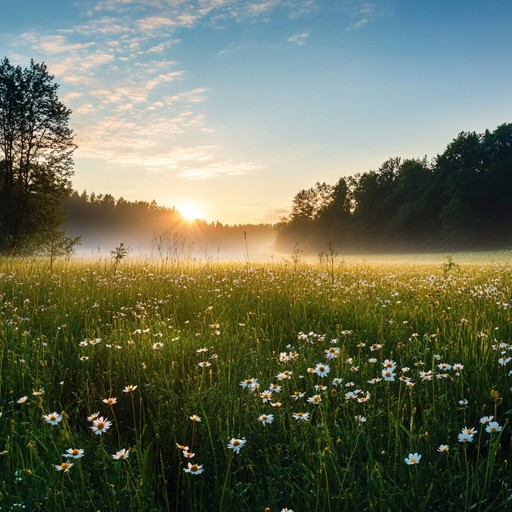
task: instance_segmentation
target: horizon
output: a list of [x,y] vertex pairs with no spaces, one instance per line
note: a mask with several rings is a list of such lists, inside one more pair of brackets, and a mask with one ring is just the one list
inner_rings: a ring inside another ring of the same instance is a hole
[[426,6],[398,0],[363,1],[269,0],[260,2],[223,0],[199,0],[190,2],[121,0],[74,2],[58,0],[47,6],[33,0],[21,4],[10,2],[3,9],[4,22],[0,50],[15,65],[27,66],[31,60],[45,63],[59,85],[59,99],[73,111],[71,122],[79,149],[75,153],[73,189],[156,203],[188,212],[186,216],[229,225],[273,223],[289,213],[294,194],[318,181],[333,184],[341,177],[376,169],[390,157],[435,158],[460,131],[482,132],[511,120],[512,71],[504,65],[512,48],[509,36],[512,5],[504,0],[491,0],[483,5],[435,1]]

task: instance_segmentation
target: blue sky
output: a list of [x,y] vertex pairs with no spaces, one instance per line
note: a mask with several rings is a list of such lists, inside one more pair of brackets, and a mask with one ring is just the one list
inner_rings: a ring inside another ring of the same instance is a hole
[[295,193],[320,181],[335,184],[339,177],[378,168],[390,156],[435,158],[460,131],[483,131],[512,120],[512,3],[508,0],[373,0],[190,0],[78,0],[0,0],[2,19],[0,57],[7,56],[13,64],[28,65],[30,58],[47,64],[60,87],[59,98],[73,110],[72,123],[79,148],[75,154],[74,188],[136,200],[153,200],[167,206],[197,203],[203,218],[229,223],[274,222],[287,213]]

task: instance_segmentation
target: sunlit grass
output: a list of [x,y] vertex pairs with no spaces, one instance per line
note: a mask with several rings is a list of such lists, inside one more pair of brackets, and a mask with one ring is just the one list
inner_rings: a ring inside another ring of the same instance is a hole
[[468,259],[439,257],[438,261],[374,262],[360,258],[316,265],[286,262],[261,264],[167,264],[124,260],[115,267],[112,262],[65,262],[50,268],[46,261],[8,260],[0,261],[0,453],[0,510],[58,510],[114,510],[183,511],[291,509],[296,511],[379,510],[507,510],[512,501],[510,435],[512,348],[511,336],[512,266],[507,258]]

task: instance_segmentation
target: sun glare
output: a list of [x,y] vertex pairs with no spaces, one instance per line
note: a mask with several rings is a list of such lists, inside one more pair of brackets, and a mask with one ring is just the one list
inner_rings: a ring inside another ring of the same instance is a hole
[[198,205],[190,202],[182,203],[178,208],[178,210],[183,219],[189,222],[191,222],[199,218],[202,214],[201,209]]

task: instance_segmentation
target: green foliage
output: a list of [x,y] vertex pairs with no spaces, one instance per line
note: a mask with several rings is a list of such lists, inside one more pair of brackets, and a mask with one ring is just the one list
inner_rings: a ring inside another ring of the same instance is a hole
[[58,100],[57,93],[58,86],[44,64],[31,63],[28,68],[14,67],[6,57],[0,63],[0,117],[2,121],[0,129],[0,145],[3,154],[0,158],[0,251],[15,253],[31,253],[40,246],[41,238],[39,234],[57,230],[62,221],[62,201],[69,192],[72,169],[72,154],[76,147],[73,141],[73,132],[68,126],[71,111]]
[[[510,503],[510,351],[512,274],[509,260],[471,263],[458,256],[457,273],[452,262],[381,264],[353,261],[337,266],[297,264],[167,264],[127,260],[114,272],[107,262],[56,261],[52,273],[43,260],[0,260],[0,509],[75,510],[151,511],[247,511],[288,508],[296,511],[363,510],[508,510]],[[91,415],[96,413],[113,424],[101,434],[95,435]],[[227,448],[232,437],[247,440],[237,455]],[[469,443],[457,439],[463,428],[477,429]],[[82,458],[63,457],[72,448],[85,450]],[[53,426],[43,417],[55,412],[63,418]],[[203,467],[200,474],[187,474],[188,463]],[[418,452],[419,464],[409,465],[403,460]],[[129,456],[116,461],[113,456],[125,448]],[[293,419],[297,412],[310,414],[306,421]],[[502,430],[486,431],[494,420]],[[187,458],[177,444],[196,455]],[[274,416],[265,426],[259,416]],[[449,445],[449,452],[438,452],[439,445]],[[268,402],[261,394],[271,389]]]
[[322,185],[332,192],[324,199],[313,188],[299,193],[294,199],[291,215],[278,225],[277,247],[289,249],[299,239],[310,254],[316,252],[330,242],[342,251],[378,250],[382,251],[397,250],[483,249],[506,248],[511,245],[512,205],[508,194],[512,186],[512,124],[504,124],[481,135],[474,132],[462,132],[447,147],[445,151],[431,162],[426,159],[402,159],[398,157],[388,159],[380,168],[343,179],[346,188],[336,186],[337,194],[327,185]]

